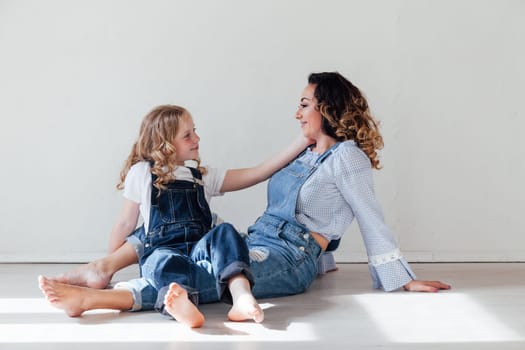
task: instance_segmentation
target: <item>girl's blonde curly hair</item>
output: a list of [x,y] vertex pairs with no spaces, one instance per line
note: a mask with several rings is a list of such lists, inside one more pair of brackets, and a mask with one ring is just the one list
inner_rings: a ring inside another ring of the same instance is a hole
[[314,95],[317,101],[317,107],[321,113],[323,132],[339,141],[354,140],[359,148],[364,151],[370,160],[372,167],[379,170],[381,167],[378,157],[377,151],[383,148],[383,139],[379,131],[378,123],[371,115],[367,101],[360,90],[338,72],[324,72],[322,73],[311,73],[308,79],[309,84],[315,85],[315,91]]
[[[134,144],[120,174],[120,180],[117,185],[117,189],[122,190],[124,187],[124,181],[131,167],[135,164],[141,161],[146,161],[150,163],[151,167],[151,173],[157,176],[153,184],[160,192],[166,188],[166,184],[175,179],[174,172],[177,166],[176,159],[176,148],[172,145],[182,120],[191,120],[191,115],[185,108],[174,105],[162,105],[155,108],[145,116],[142,122],[138,138]],[[198,168],[204,175],[205,169],[200,166],[200,159],[195,159]]]

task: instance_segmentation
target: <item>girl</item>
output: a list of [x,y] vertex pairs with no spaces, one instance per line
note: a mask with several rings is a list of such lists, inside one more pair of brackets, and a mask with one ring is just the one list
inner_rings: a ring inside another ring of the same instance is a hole
[[[117,284],[114,290],[98,290],[93,294],[86,288],[64,284],[58,281],[39,276],[39,285],[46,298],[55,306],[64,310],[71,317],[79,316],[85,311],[97,308],[114,308],[122,310],[149,310],[154,308],[191,327],[200,327],[204,322],[204,317],[197,308],[196,304],[221,300],[233,304],[227,316],[232,322],[252,319],[256,322],[262,322],[265,315],[250,291],[254,284],[249,264],[248,250],[245,242],[232,225],[223,223],[211,228],[212,217],[208,204],[209,199],[225,192],[238,190],[261,182],[292,159],[308,144],[302,136],[281,154],[253,168],[233,169],[223,172],[213,168],[201,167],[199,161],[199,137],[196,133],[192,117],[182,106],[164,105],[153,109],[143,120],[138,137],[121,173],[121,179],[116,188],[123,190],[124,204],[111,233],[110,248],[118,262],[124,256],[120,264],[127,264],[130,260],[126,255],[138,256],[141,278]],[[130,234],[137,224],[140,214],[144,222],[143,229]],[[192,160],[197,162],[197,168],[186,167],[185,162]],[[127,237],[129,244],[124,244],[125,249],[117,250]],[[86,274],[95,280],[103,274]]]

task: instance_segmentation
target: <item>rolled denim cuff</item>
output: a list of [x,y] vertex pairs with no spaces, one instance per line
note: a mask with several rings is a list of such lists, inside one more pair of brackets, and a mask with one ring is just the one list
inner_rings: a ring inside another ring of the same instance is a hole
[[138,237],[134,234],[130,235],[126,238],[126,240],[127,242],[132,245],[136,253],[138,258],[140,258],[144,253],[144,248],[143,244]]
[[132,284],[128,282],[119,282],[112,288],[117,289],[123,289],[127,290],[132,294],[133,300],[133,304],[132,308],[127,311],[140,311],[142,308],[142,297],[140,292],[136,290]]

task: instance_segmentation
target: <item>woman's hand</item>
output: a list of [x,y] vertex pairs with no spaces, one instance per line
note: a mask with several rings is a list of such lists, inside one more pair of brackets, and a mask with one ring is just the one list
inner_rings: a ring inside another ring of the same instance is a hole
[[437,292],[440,290],[447,290],[451,288],[451,286],[447,284],[443,283],[439,281],[427,281],[413,280],[402,287],[407,291],[420,292]]

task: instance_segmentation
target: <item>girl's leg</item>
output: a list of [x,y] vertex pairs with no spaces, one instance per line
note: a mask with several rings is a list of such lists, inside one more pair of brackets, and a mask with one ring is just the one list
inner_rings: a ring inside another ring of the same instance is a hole
[[155,308],[163,313],[166,312],[179,322],[184,324],[192,328],[196,328],[200,327],[204,324],[205,318],[194,303],[188,298],[188,292],[185,288],[190,289],[192,262],[187,255],[178,250],[173,248],[162,247],[154,250],[147,258],[141,267],[143,278],[149,282],[158,292],[155,304]]
[[[220,300],[233,305],[228,314],[228,318],[233,321],[241,321],[252,319],[257,322],[262,322],[264,318],[264,313],[253,296],[251,289],[253,282],[251,278],[249,255],[246,243],[233,226],[227,223],[222,223],[206,234],[193,249],[191,257],[194,262],[198,262],[193,273],[201,296],[200,301],[205,302]],[[208,300],[206,294],[202,293],[203,289],[208,290],[213,289],[214,299]]]
[[49,279],[61,283],[100,289],[107,287],[114,273],[127,266],[137,263],[138,259],[136,251],[134,246],[128,242],[125,242],[122,246],[112,253],[102,258],[83,265],[73,270]]
[[128,290],[124,289],[113,289],[103,290],[83,287],[61,283],[41,276],[38,279],[40,289],[50,303],[54,306],[65,311],[68,316],[73,317],[77,317],[86,311],[96,309],[103,309],[130,310],[134,302],[132,293]]
[[204,324],[205,320],[204,316],[190,300],[188,297],[187,291],[176,283],[171,283],[164,299],[164,310],[178,321],[192,328],[199,328]]

